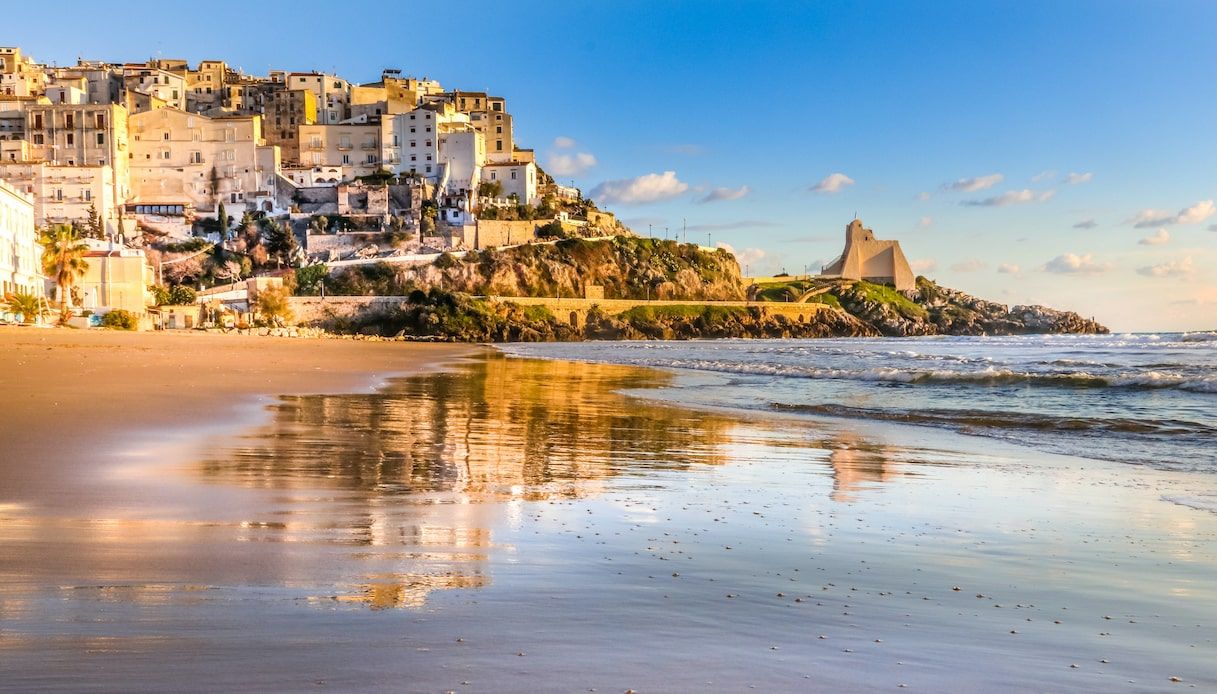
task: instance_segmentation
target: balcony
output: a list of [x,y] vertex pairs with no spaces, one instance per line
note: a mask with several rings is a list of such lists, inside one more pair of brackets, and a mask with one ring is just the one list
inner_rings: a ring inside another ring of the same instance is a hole
[[373,151],[379,148],[377,144],[373,143],[364,143],[360,146],[362,150]]

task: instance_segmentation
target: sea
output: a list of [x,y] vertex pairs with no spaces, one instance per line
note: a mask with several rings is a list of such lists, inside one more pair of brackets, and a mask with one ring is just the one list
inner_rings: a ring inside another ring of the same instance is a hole
[[985,337],[840,338],[836,339],[661,341],[511,344],[502,348],[510,356],[644,366],[674,371],[680,376],[673,387],[645,392],[643,396],[695,406],[778,412],[816,418],[879,420],[909,425],[945,428],[965,434],[1005,440],[1056,453],[1182,471],[1217,473],[1217,332]]

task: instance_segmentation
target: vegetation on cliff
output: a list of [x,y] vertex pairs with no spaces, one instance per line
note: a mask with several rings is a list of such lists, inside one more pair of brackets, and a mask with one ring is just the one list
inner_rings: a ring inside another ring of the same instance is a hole
[[1108,328],[1072,312],[1056,310],[1041,306],[1016,306],[1011,309],[1005,305],[977,298],[960,291],[943,287],[924,277],[918,277],[916,292],[901,293],[890,287],[863,281],[832,279],[816,279],[769,283],[750,288],[749,295],[756,300],[817,302],[839,307],[886,336],[939,335],[1004,335],[1054,333],[1106,333]]
[[347,268],[327,281],[326,292],[335,295],[408,295],[411,291],[433,287],[474,295],[511,297],[521,296],[582,297],[588,286],[601,286],[607,299],[740,300],[745,297],[737,262],[726,250],[708,252],[692,244],[622,235],[611,240],[568,239],[552,244],[534,244],[499,250],[471,251],[460,258],[446,253],[430,265],[421,267],[396,266],[385,263]]

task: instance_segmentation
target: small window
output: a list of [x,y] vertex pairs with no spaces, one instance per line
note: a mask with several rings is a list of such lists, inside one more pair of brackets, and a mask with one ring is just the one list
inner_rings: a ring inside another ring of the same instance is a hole
[[97,145],[105,145],[105,133],[97,133],[96,138]]

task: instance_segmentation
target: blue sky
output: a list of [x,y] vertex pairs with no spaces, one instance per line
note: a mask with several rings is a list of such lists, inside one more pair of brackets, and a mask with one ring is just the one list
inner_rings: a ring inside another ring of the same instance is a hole
[[181,9],[161,2],[128,2],[121,12],[88,3],[58,3],[53,22],[36,2],[5,8],[5,25],[23,28],[16,35],[0,30],[0,43],[20,45],[40,60],[69,63],[81,57],[134,61],[151,56],[222,59],[258,75],[270,68],[333,70],[354,81],[374,81],[385,66],[437,79],[447,88],[485,89],[508,98],[520,146],[532,147],[561,181],[573,181],[642,232],[689,226],[689,240],[729,243],[753,272],[798,271],[838,254],[844,225],[856,214],[882,238],[898,238],[921,272],[948,285],[1005,303],[1039,302],[1080,311],[1120,330],[1217,329],[1217,46],[1217,2],[780,2],[480,4],[263,2],[252,5],[214,1]]

